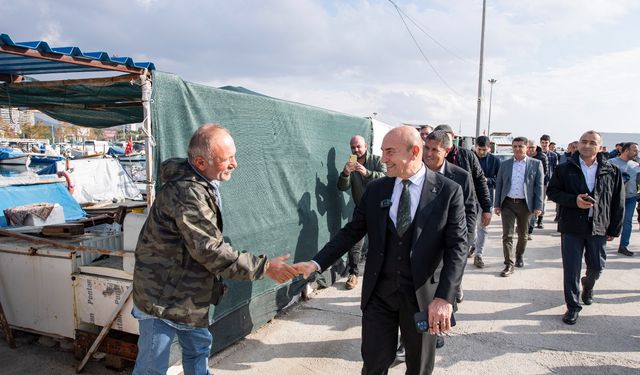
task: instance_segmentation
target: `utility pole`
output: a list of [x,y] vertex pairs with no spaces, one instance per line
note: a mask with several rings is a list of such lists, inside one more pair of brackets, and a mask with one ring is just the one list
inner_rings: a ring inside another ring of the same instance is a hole
[[480,124],[482,93],[483,66],[484,39],[485,23],[486,4],[486,0],[483,0],[482,15],[481,38],[480,52],[479,67],[478,95],[477,104],[477,109],[476,128],[475,137],[477,138],[480,134]]
[[487,81],[490,83],[490,99],[489,106],[488,119],[488,123],[487,136],[490,136],[491,132],[490,134],[491,113],[492,103],[492,90],[493,86],[497,81],[497,80],[492,78]]

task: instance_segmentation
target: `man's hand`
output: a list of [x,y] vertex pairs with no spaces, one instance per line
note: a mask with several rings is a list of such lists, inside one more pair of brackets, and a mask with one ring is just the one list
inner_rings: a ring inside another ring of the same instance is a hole
[[309,277],[313,272],[319,271],[317,268],[316,264],[310,261],[308,262],[301,262],[293,264],[293,268],[296,270],[297,274],[303,275],[305,279]]
[[543,212],[539,209],[534,209],[533,214],[535,217],[539,217],[542,213]]
[[582,193],[584,194],[579,194],[576,199],[576,203],[579,208],[584,209],[588,209],[593,207],[593,203],[589,202],[585,198],[589,196],[587,193]]
[[501,208],[497,207],[493,209],[495,210],[494,211],[497,216],[500,216],[501,214]]
[[615,238],[613,236],[607,236],[607,241],[611,241]]
[[368,171],[363,165],[359,163],[355,163],[355,171],[359,173],[364,177],[366,177],[368,173]]
[[447,301],[440,298],[436,298],[428,305],[428,312],[429,334],[439,334],[448,331],[451,327],[451,316],[453,312],[453,306]]
[[285,263],[290,257],[288,253],[287,255],[281,256],[268,260],[268,267],[265,273],[266,276],[270,278],[279,283],[283,283],[289,280],[298,275],[298,273],[294,267],[290,265]]
[[481,220],[482,226],[486,227],[490,224],[492,216],[491,212],[483,212],[481,216]]
[[357,162],[355,163],[347,162],[344,167],[343,171],[344,175],[349,176],[351,172],[355,171],[356,169]]

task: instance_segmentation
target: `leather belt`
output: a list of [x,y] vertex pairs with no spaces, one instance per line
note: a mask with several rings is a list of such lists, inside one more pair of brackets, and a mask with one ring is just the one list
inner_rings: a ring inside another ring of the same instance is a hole
[[507,197],[504,199],[510,201],[508,202],[517,203],[526,203],[526,199],[522,198],[515,198]]

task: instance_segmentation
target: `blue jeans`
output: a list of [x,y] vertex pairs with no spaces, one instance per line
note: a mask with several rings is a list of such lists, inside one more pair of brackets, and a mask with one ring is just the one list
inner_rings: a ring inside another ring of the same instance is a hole
[[486,239],[488,235],[488,228],[482,224],[482,213],[480,208],[478,211],[476,225],[476,233],[475,231],[476,237],[475,242],[476,256],[482,257],[483,255]]
[[138,354],[132,375],[165,375],[168,368],[171,344],[177,334],[182,351],[182,364],[185,375],[211,375],[207,365],[212,345],[212,336],[208,328],[197,328],[166,320],[156,318],[144,313],[134,306],[132,314],[139,322]]
[[636,203],[636,196],[629,198],[625,198],[625,212],[624,216],[623,227],[621,236],[620,245],[621,246],[627,247],[629,244],[632,228],[633,223],[632,222],[635,211]]

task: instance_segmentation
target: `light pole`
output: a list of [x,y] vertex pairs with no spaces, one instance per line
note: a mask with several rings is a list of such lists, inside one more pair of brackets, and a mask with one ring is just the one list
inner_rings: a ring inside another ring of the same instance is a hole
[[487,136],[490,136],[490,128],[491,116],[492,96],[492,90],[493,86],[497,81],[497,80],[492,78],[487,81],[490,83],[490,97],[489,106],[488,119],[488,123]]

